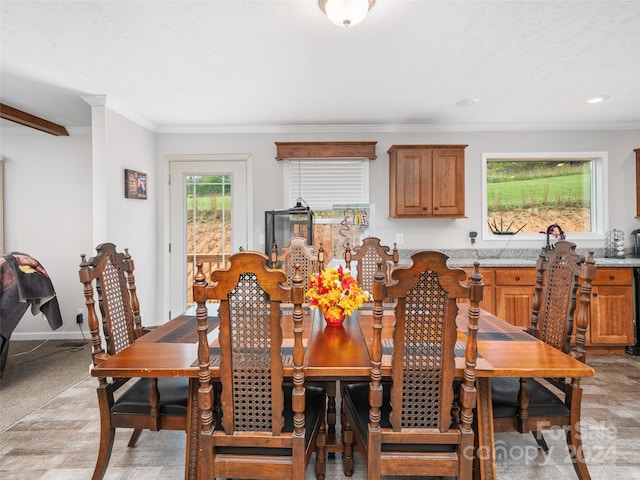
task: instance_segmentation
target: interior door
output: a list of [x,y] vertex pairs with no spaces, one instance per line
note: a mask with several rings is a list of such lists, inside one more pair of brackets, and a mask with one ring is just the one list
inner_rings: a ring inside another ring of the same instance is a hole
[[170,260],[171,272],[171,309],[170,316],[174,316],[192,307],[192,291],[194,268],[197,262],[202,262],[206,273],[215,268],[224,267],[227,257],[233,253],[248,247],[248,235],[250,212],[246,205],[251,205],[249,182],[249,161],[247,157],[239,158],[227,157],[216,159],[209,157],[198,161],[170,161],[171,232]]

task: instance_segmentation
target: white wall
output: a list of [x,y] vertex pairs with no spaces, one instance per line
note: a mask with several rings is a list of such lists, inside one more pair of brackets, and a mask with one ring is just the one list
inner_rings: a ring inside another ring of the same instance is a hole
[[[153,133],[106,108],[104,115],[104,138],[108,191],[106,227],[107,239],[120,247],[128,247],[136,263],[136,277],[145,324],[164,323],[170,272],[168,268],[169,219],[168,176],[166,155],[195,154],[251,154],[253,159],[253,222],[249,248],[263,250],[257,241],[264,230],[264,211],[286,207],[283,185],[283,163],[275,160],[275,141],[377,141],[377,159],[371,163],[371,183],[372,201],[375,205],[374,234],[388,244],[394,241],[396,232],[403,232],[405,241],[401,248],[468,248],[469,230],[481,231],[481,157],[483,152],[555,152],[606,151],[609,155],[609,226],[629,232],[640,227],[640,220],[635,217],[635,148],[640,147],[640,130],[600,131],[498,132],[356,132],[353,128],[275,133],[181,134]],[[91,233],[91,193],[87,179],[91,171],[91,147],[88,135],[73,135],[65,139],[38,133],[12,136],[1,131],[2,135],[2,153],[6,158],[6,248],[24,250],[40,259],[51,274],[63,307],[64,329],[78,332],[73,318],[83,299],[77,276],[78,253],[91,254],[95,246]],[[388,149],[391,144],[468,144],[466,153],[466,219],[388,219]],[[148,201],[124,199],[124,167],[149,173]],[[24,318],[16,330],[45,338],[51,334],[45,320]],[[519,242],[515,238],[508,248],[538,248],[543,242]],[[478,248],[499,248],[503,245],[478,239]],[[585,241],[580,247],[603,248],[602,241]],[[24,193],[23,184],[30,192],[37,191],[41,198]],[[55,240],[60,240],[62,251],[53,245]],[[32,176],[39,178],[34,185]]]
[[[106,238],[94,239],[95,245],[88,245],[87,249],[94,248],[99,243],[108,241],[115,244],[119,251],[128,248],[135,264],[135,279],[143,323],[149,325],[164,323],[156,319],[157,309],[157,264],[156,260],[157,252],[156,228],[159,202],[158,189],[161,179],[156,172],[155,151],[155,135],[147,129],[138,125],[119,114],[107,108],[105,112],[105,155],[107,170],[107,213]],[[125,168],[147,173],[147,200],[124,198],[124,172]]]
[[[56,137],[29,129],[13,128],[2,130],[2,154],[5,159],[5,252],[21,251],[36,257],[49,273],[58,297],[63,318],[63,327],[53,332],[42,315],[32,316],[29,310],[14,330],[13,339],[50,338],[82,338],[75,320],[76,313],[86,305],[78,275],[80,254],[95,255],[95,246],[103,242],[114,242],[120,251],[127,246],[135,262],[138,292],[143,320],[150,325],[163,322],[156,320],[157,290],[156,237],[158,202],[154,134],[110,109],[94,106],[100,118],[98,131],[79,133],[71,131],[69,137]],[[124,168],[148,173],[148,200],[126,199],[124,195]],[[106,173],[96,180],[98,184],[106,184],[106,199],[96,195],[92,188],[93,160],[97,156],[104,165],[98,171]],[[96,201],[105,204],[99,211],[106,212],[106,218],[97,219],[102,228],[93,229],[93,205]],[[91,140],[100,137],[96,144],[104,147],[104,155],[95,155]],[[88,333],[86,322],[83,326],[85,337]]]
[[[605,151],[609,153],[609,225],[623,230],[628,234],[640,224],[635,217],[635,155],[632,149],[640,147],[640,130],[621,131],[505,132],[480,133],[476,132],[381,133],[377,132],[365,133],[288,133],[262,134],[158,135],[158,167],[166,170],[165,154],[192,153],[249,153],[253,155],[253,232],[251,248],[262,250],[258,243],[259,234],[264,232],[264,210],[287,208],[283,187],[283,162],[274,160],[276,150],[274,141],[377,141],[377,159],[371,162],[371,202],[375,204],[374,235],[380,237],[387,244],[393,243],[397,231],[405,234],[402,249],[437,248],[468,248],[468,231],[482,231],[481,166],[482,154],[486,152],[568,152]],[[392,219],[388,217],[388,148],[394,144],[466,144],[466,219]],[[544,240],[523,242],[516,237],[511,241],[510,248],[538,248]],[[478,238],[477,248],[502,248],[500,244]],[[586,248],[603,248],[602,241],[586,241],[579,246]],[[169,231],[165,224],[164,235]]]
[[68,338],[80,334],[75,319],[78,309],[84,306],[82,287],[78,279],[78,268],[81,253],[91,253],[87,248],[91,235],[91,137],[88,133],[72,135],[68,137],[57,137],[29,129],[28,133],[2,134],[1,152],[5,159],[5,252],[20,251],[31,255],[40,261],[50,276],[59,300],[64,325],[52,333],[42,313],[34,317],[29,310],[18,325],[12,338],[47,338],[54,336]]

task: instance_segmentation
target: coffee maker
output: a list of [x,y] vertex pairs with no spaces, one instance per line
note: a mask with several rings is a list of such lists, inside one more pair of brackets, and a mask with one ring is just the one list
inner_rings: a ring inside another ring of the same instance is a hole
[[635,258],[640,258],[640,229],[637,229],[631,232],[632,246],[632,252]]

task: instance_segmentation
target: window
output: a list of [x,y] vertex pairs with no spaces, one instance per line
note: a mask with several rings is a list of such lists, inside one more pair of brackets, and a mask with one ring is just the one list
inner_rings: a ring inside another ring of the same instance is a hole
[[287,188],[288,208],[297,204],[299,198],[303,205],[307,205],[314,211],[314,244],[317,249],[321,242],[328,258],[339,258],[342,254],[344,243],[336,241],[336,231],[349,229],[350,234],[344,237],[354,244],[369,234],[371,213],[369,204],[369,161],[360,159],[316,160],[310,159],[288,160],[285,172],[285,184]]
[[537,239],[547,226],[555,223],[560,225],[564,231],[572,233],[572,238],[586,238],[604,235],[606,221],[605,216],[605,180],[607,156],[604,152],[587,153],[483,154],[483,211],[484,239],[505,239],[500,234],[508,235],[517,231],[520,239]]

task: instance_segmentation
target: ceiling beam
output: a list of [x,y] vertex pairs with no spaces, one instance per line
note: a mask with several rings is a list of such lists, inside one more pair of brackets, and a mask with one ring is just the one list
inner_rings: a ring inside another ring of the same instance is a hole
[[2,118],[14,122],[57,136],[69,136],[69,134],[65,127],[48,121],[9,106],[4,104],[0,103],[0,118]]

